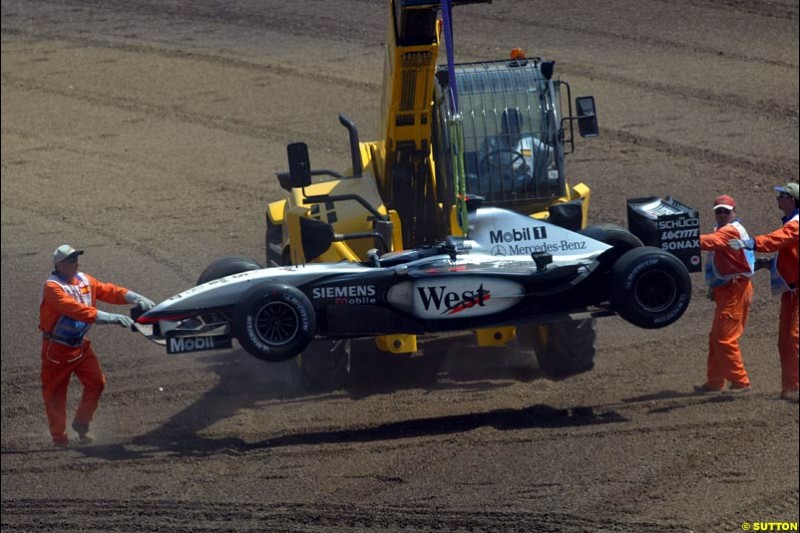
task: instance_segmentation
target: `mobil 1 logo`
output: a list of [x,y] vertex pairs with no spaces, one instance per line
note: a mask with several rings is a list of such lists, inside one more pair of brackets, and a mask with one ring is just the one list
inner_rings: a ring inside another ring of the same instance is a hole
[[232,348],[232,341],[230,337],[224,336],[188,336],[184,337],[167,337],[167,354],[178,354],[202,351]]

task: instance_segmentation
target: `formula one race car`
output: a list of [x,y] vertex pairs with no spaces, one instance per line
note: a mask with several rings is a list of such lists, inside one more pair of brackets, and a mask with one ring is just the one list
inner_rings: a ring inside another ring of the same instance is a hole
[[[453,238],[432,247],[380,254],[372,250],[369,261],[262,268],[256,261],[235,257],[224,258],[207,267],[197,286],[169,298],[137,318],[135,327],[150,339],[166,346],[168,354],[232,347],[232,338],[256,358],[276,363],[300,355],[313,339],[340,339],[397,334],[419,334],[551,321],[564,317],[617,315],[642,328],[664,328],[679,319],[688,307],[692,283],[686,266],[674,255],[656,247],[642,245],[641,241],[622,228],[612,231],[607,225],[591,226],[578,232],[499,208],[473,208],[469,215],[470,229],[469,238]],[[316,242],[306,248],[325,249],[336,237],[326,223],[306,219],[306,235],[313,235]]]

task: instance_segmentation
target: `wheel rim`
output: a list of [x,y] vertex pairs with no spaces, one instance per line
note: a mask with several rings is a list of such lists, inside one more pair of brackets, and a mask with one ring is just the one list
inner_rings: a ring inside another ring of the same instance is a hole
[[255,316],[255,327],[257,335],[266,343],[275,346],[281,346],[286,344],[293,340],[296,336],[300,327],[300,321],[297,313],[293,307],[284,302],[270,302],[259,309]]
[[648,312],[657,313],[665,311],[672,305],[675,300],[677,292],[677,286],[675,280],[666,271],[660,270],[654,270],[645,273],[636,281],[633,292],[634,297],[636,302],[640,307]]

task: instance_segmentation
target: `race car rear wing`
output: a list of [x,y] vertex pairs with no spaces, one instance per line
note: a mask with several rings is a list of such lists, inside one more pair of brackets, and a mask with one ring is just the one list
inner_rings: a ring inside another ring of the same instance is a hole
[[670,197],[663,199],[656,197],[641,197],[627,200],[628,223],[630,231],[640,239],[645,245],[660,248],[671,253],[680,259],[690,272],[698,272],[702,269],[699,237],[700,233],[700,224],[698,211]]

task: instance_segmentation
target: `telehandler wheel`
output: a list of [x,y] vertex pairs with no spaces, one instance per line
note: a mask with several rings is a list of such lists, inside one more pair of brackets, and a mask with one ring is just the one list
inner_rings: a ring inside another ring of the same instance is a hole
[[264,268],[261,264],[254,260],[246,257],[234,256],[228,256],[216,260],[207,266],[205,270],[200,275],[197,281],[196,285],[200,285],[227,276],[240,273]]
[[309,345],[315,334],[315,314],[311,303],[302,291],[292,286],[268,282],[253,287],[244,293],[234,309],[231,327],[233,335],[247,352],[255,357],[268,362],[279,362],[291,359],[298,355]]
[[612,267],[610,298],[612,309],[624,319],[641,328],[652,329],[666,327],[680,318],[688,307],[691,297],[691,280],[687,269],[676,256],[655,247],[642,247],[628,251]]
[[584,319],[582,320],[568,320],[547,324],[527,324],[517,327],[517,335],[521,345],[525,348],[532,348],[535,352],[539,368],[546,377],[555,380],[563,379],[592,370],[595,364],[596,346],[596,319]]
[[350,374],[350,350],[351,342],[347,339],[340,340],[321,340],[313,342],[304,350],[297,360],[301,384],[305,390],[315,392],[327,392],[343,388],[347,385]]

